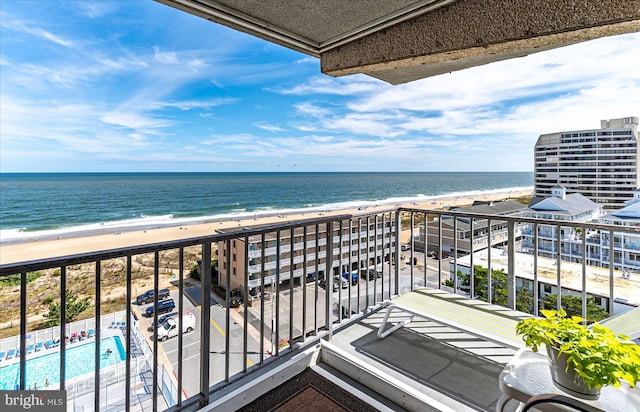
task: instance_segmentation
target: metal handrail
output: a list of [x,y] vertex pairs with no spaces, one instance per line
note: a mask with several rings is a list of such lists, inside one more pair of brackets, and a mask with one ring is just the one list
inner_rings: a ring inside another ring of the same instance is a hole
[[[61,293],[68,285],[68,266],[95,263],[96,272],[95,287],[97,298],[101,296],[101,262],[116,258],[126,258],[126,296],[129,303],[132,298],[132,256],[153,253],[154,306],[158,304],[159,254],[164,251],[180,250],[179,309],[183,311],[184,278],[184,248],[201,247],[201,274],[210,273],[214,245],[218,245],[219,261],[227,275],[222,306],[226,313],[224,323],[224,377],[221,382],[211,382],[209,371],[209,358],[215,345],[220,345],[203,326],[199,341],[201,358],[197,393],[185,398],[179,393],[174,409],[179,410],[198,403],[203,407],[218,389],[253,373],[277,358],[312,343],[323,335],[330,339],[334,329],[333,324],[352,321],[352,314],[361,314],[384,300],[402,293],[400,282],[400,234],[404,215],[409,215],[411,224],[410,259],[410,288],[427,283],[427,259],[428,245],[436,243],[440,254],[443,249],[443,239],[452,241],[453,255],[452,260],[454,292],[464,294],[458,287],[457,269],[461,240],[457,236],[446,238],[442,225],[443,217],[453,217],[453,228],[456,233],[459,218],[464,218],[470,228],[469,246],[471,250],[471,295],[475,296],[473,275],[475,245],[491,235],[492,241],[483,245],[493,244],[493,230],[481,235],[474,232],[476,220],[482,220],[489,227],[498,222],[506,225],[506,238],[508,270],[508,307],[515,308],[516,280],[515,251],[517,238],[527,233],[522,227],[533,227],[530,246],[535,253],[533,262],[534,284],[539,282],[537,252],[543,250],[538,243],[537,229],[542,226],[551,228],[556,235],[564,226],[601,231],[611,239],[620,232],[640,237],[640,228],[592,223],[579,223],[512,216],[399,207],[361,214],[343,214],[230,230],[205,236],[0,265],[0,276],[20,274],[22,296],[27,296],[26,273],[53,268],[61,268]],[[230,365],[230,350],[233,345],[229,333],[232,323],[230,311],[231,273],[242,266],[244,275],[243,292],[244,318],[242,322],[242,356],[247,360],[250,349],[247,329],[253,327],[248,317],[250,288],[257,286],[262,297],[266,296],[265,279],[273,276],[275,296],[271,309],[261,298],[257,317],[258,359],[254,365],[243,364],[239,373],[233,374]],[[333,277],[331,272],[338,268],[338,276],[347,267],[360,275],[362,270],[379,264],[382,269],[382,279],[361,279],[353,286],[350,281],[344,298],[342,288],[338,287],[336,303],[331,298]],[[26,363],[27,302],[23,297],[20,309],[20,388],[28,387],[25,379]],[[201,306],[200,325],[209,325],[214,298],[211,294],[211,277],[202,275],[200,300]],[[158,365],[161,359],[157,340],[153,340],[153,395],[159,394]],[[293,313],[293,299],[288,306],[280,302],[280,294],[303,293],[302,313]],[[419,242],[424,246],[424,277],[414,276],[414,253]],[[186,353],[181,344],[178,353],[177,387],[179,392],[184,389],[185,371],[181,363]],[[318,276],[309,281],[306,276],[312,272],[325,274],[327,294],[320,300]],[[241,241],[245,259],[232,266],[232,243]],[[487,258],[489,279],[487,287],[488,299],[492,299],[492,255],[489,247]],[[443,287],[442,274],[450,271],[439,258],[437,264],[437,287]],[[583,310],[586,309],[586,259],[582,259],[582,282]],[[294,279],[300,279],[301,291],[294,291],[293,282],[286,288],[279,288],[280,281],[288,281],[293,271]],[[577,256],[592,256],[586,250],[586,237],[575,243]],[[555,253],[557,265],[557,288],[563,288],[560,267],[564,262],[560,253]],[[418,243],[413,240],[417,215],[426,223],[415,234],[424,236]],[[264,245],[268,235],[270,243],[275,237],[277,245],[256,249],[248,247],[251,241]],[[128,319],[124,331],[126,344],[131,345],[132,323]],[[302,248],[296,240],[292,249],[290,240],[279,240],[299,236],[295,229],[302,229]],[[100,338],[100,302],[96,302],[96,335]],[[427,229],[429,219],[436,219],[437,235]],[[614,256],[613,247],[607,251],[610,262],[626,261]],[[610,281],[609,310],[613,306],[614,284]],[[271,341],[274,353],[264,354],[265,341]],[[538,290],[534,287],[534,311],[538,309]],[[265,331],[266,316],[273,316],[273,324]],[[294,315],[300,319],[301,330],[294,330]],[[614,266],[609,266],[609,279],[613,280]],[[61,376],[64,376],[64,351],[61,362]],[[100,384],[99,371],[94,379],[97,388]],[[289,321],[288,328],[279,326],[282,320]],[[131,307],[127,304],[127,319],[131,318]],[[94,362],[98,372],[99,357],[97,353]],[[249,258],[255,260],[250,274]],[[132,378],[127,373],[126,384],[130,385]],[[63,319],[59,336],[64,336]],[[266,257],[274,258],[273,262],[265,263]],[[273,275],[266,275],[266,270],[274,270]],[[100,399],[96,393],[95,404],[99,405]],[[157,410],[158,402],[154,400],[153,409]],[[289,276],[282,270],[288,268]]]

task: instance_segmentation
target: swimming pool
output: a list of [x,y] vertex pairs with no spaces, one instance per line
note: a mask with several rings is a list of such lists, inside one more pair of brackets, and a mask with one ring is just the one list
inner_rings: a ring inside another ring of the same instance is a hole
[[[39,389],[44,389],[47,382],[51,385],[59,383],[60,361],[60,351],[26,360],[26,378],[27,388],[34,388],[36,384]],[[65,374],[67,380],[95,371],[94,364],[95,342],[68,345],[66,352],[66,365]],[[101,340],[100,345],[100,369],[117,364],[125,360],[126,352],[119,336],[113,336]],[[19,362],[11,365],[0,368],[0,390],[13,390],[19,382]]]

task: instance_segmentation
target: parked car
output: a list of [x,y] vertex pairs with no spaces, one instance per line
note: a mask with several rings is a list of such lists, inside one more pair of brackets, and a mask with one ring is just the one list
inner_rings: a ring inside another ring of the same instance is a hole
[[337,287],[337,285],[342,285],[340,286],[344,289],[349,287],[349,280],[347,279],[348,278],[335,276],[334,279],[334,289],[338,288]]
[[[166,299],[168,300],[159,301],[157,306],[158,314],[170,312],[176,307],[173,299]],[[150,317],[154,315],[154,306],[152,305],[148,307],[147,306],[145,313],[147,317]]]
[[[414,257],[413,260],[413,265],[417,265],[418,264],[418,260],[417,257]],[[406,262],[406,264],[411,265],[412,263],[411,259],[408,259]]]
[[406,251],[410,250],[411,246],[410,244],[405,244],[401,245],[401,251]]
[[[158,317],[158,321],[157,324],[158,328],[161,327],[164,322],[168,319],[174,317],[178,315],[178,312],[172,312]],[[154,330],[154,325],[155,324],[151,323],[147,330],[151,332]]]
[[[345,280],[348,280],[350,276],[351,283],[352,285],[356,285],[358,281],[358,277],[357,272],[353,272],[349,275],[347,272],[343,272],[343,274],[342,275]],[[345,287],[343,284],[343,288]]]
[[[139,305],[150,303],[154,300],[154,290],[152,289],[136,297],[136,303]],[[160,289],[158,292],[158,300],[162,300],[166,299],[170,297],[170,293],[168,289]]]
[[372,280],[376,278],[381,278],[382,276],[382,272],[381,270],[377,270],[373,268],[368,268],[370,269],[361,269],[360,276],[362,277],[360,278]]
[[[167,319],[163,324],[157,331],[157,339],[163,341],[167,340],[167,339],[178,335],[178,316],[171,318]],[[196,321],[195,316],[193,312],[187,312],[182,317],[182,332],[187,333],[195,329]]]

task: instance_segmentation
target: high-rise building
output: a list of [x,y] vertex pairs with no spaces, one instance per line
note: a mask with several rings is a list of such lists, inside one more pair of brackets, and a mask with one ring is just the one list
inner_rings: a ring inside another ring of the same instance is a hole
[[618,209],[624,206],[625,201],[632,199],[634,191],[639,185],[638,176],[639,153],[638,138],[639,117],[628,117],[618,119],[602,120],[600,129],[558,132],[540,135],[535,146],[535,196],[542,197],[550,196],[552,187],[562,185],[567,191],[580,193],[591,200],[604,205],[604,209]]

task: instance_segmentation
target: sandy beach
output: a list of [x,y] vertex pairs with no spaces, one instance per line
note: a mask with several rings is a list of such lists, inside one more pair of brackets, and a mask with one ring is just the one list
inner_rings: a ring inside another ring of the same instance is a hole
[[[222,221],[198,224],[142,230],[127,231],[104,234],[64,238],[49,240],[35,240],[19,243],[0,245],[0,264],[4,264],[42,259],[110,249],[204,236],[215,234],[217,230],[300,220],[318,217],[345,214],[368,214],[398,206],[387,204],[358,209],[357,208],[319,212],[302,213]],[[403,203],[402,206],[408,207],[435,210],[444,208],[470,205],[475,201],[493,201],[532,195],[532,189],[528,190],[505,192],[472,196],[460,196],[448,198],[440,198],[432,201],[419,203]]]

